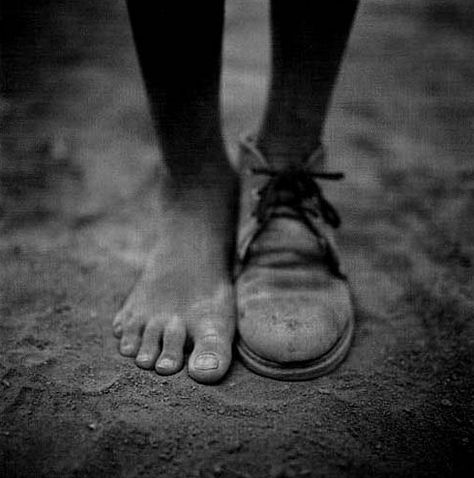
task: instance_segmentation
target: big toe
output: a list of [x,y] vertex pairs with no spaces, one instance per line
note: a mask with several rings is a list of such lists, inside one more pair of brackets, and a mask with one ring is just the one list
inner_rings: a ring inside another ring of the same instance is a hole
[[231,362],[231,339],[213,331],[207,333],[198,337],[195,342],[194,350],[189,359],[188,368],[189,375],[198,382],[205,383],[213,383],[218,381],[223,378],[229,367]]

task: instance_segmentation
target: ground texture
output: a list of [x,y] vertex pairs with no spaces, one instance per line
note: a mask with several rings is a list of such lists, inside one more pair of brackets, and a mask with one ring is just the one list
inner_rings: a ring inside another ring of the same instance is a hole
[[[474,14],[469,0],[363,0],[325,131],[330,167],[346,171],[348,180],[327,192],[345,218],[340,241],[357,301],[357,332],[353,349],[346,363],[332,375],[306,383],[283,383],[255,376],[236,361],[226,379],[217,386],[197,385],[185,372],[167,379],[136,368],[131,360],[119,356],[110,323],[138,275],[147,251],[161,236],[153,226],[157,211],[152,179],[158,175],[156,142],[151,128],[124,7],[120,1],[39,2],[17,1],[20,21],[3,18],[3,29],[22,41],[4,41],[5,53],[10,56],[4,97],[0,103],[2,139],[0,175],[2,220],[0,290],[0,475],[6,477],[110,477],[161,476],[172,477],[467,476],[474,467],[473,333],[474,171],[472,167],[474,115]],[[268,66],[267,55],[266,3],[231,1],[228,9],[224,93],[224,119],[231,152],[239,133],[256,127],[264,101]]]

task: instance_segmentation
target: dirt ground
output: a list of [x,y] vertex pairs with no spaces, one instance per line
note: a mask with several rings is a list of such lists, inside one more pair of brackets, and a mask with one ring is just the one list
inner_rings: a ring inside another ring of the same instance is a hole
[[[154,226],[157,210],[153,181],[158,175],[157,150],[131,40],[124,4],[120,1],[7,1],[3,5],[16,4],[21,13],[3,18],[4,43],[6,84],[0,105],[2,136],[0,176],[1,253],[0,475],[6,477],[237,477],[470,476],[474,467],[473,333],[474,173],[473,165],[474,95],[474,6],[470,0],[363,0],[325,131],[330,167],[345,170],[348,179],[328,192],[344,218],[340,241],[357,300],[357,331],[353,350],[344,365],[332,375],[305,383],[283,383],[254,375],[237,360],[225,380],[217,386],[198,385],[184,371],[168,379],[136,368],[131,360],[119,356],[110,323],[138,275],[147,251],[161,236]],[[266,1],[231,1],[228,8],[223,113],[231,153],[239,134],[258,125],[266,91],[268,42]]]

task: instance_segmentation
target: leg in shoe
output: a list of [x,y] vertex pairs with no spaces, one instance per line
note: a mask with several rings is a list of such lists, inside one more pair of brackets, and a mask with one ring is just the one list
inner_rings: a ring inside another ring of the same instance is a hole
[[353,313],[349,288],[338,257],[333,231],[341,222],[334,207],[324,198],[322,181],[341,179],[342,174],[326,172],[323,151],[320,140],[324,119],[358,2],[351,0],[337,3],[303,1],[295,5],[283,0],[272,0],[273,72],[268,107],[257,139],[246,139],[241,145],[239,161],[241,173],[241,202],[238,241],[237,285],[239,350],[244,362],[256,372],[276,378],[289,380],[311,378],[327,373],[339,364],[347,354],[353,333]]
[[128,6],[138,54],[168,175],[161,190],[163,216],[162,237],[155,251],[151,255],[140,280],[114,321],[114,333],[120,340],[120,353],[134,358],[138,366],[155,370],[162,375],[174,374],[183,367],[185,341],[191,341],[194,347],[187,365],[189,373],[196,381],[208,383],[217,381],[227,372],[231,359],[231,346],[235,327],[233,291],[229,273],[234,233],[234,177],[227,160],[220,130],[219,96],[223,20],[223,1],[191,2],[184,7],[178,2],[149,2],[145,5],[130,0]]

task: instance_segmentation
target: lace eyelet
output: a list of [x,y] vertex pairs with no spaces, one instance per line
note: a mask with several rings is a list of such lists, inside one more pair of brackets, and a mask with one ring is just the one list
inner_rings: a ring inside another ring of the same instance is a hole
[[[320,217],[327,223],[335,228],[339,226],[341,220],[336,210],[324,197],[316,179],[331,180],[338,180],[343,178],[343,173],[315,173],[301,169],[296,169],[285,171],[276,171],[264,168],[254,168],[251,173],[269,177],[268,182],[260,189],[255,187],[250,189],[250,195],[253,200],[258,202],[253,214],[260,223],[265,221],[266,211],[276,205],[286,205],[301,214],[310,214],[315,217]],[[281,197],[281,191],[287,192],[287,196]],[[311,207],[306,206],[310,201]]]

